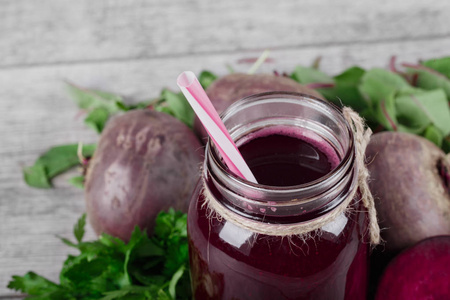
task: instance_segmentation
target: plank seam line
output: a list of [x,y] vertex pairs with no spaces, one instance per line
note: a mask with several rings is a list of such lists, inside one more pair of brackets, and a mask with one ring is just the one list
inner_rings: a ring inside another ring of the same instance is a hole
[[[244,49],[238,48],[238,49],[227,51],[195,52],[191,53],[159,55],[153,56],[118,57],[114,58],[78,60],[66,61],[57,61],[45,63],[38,63],[2,65],[0,64],[0,72],[8,70],[32,68],[78,65],[89,64],[98,64],[128,62],[148,61],[152,60],[176,58],[187,57],[196,57],[208,55],[230,55],[240,53],[246,53],[258,51],[262,51],[264,48],[254,48]],[[415,38],[416,39],[404,38],[392,38],[376,40],[361,41],[328,42],[307,44],[301,45],[291,45],[276,47],[267,47],[268,49],[278,51],[287,50],[316,48],[321,47],[326,48],[353,45],[363,45],[386,44],[396,43],[421,42],[437,40],[446,38],[450,38],[449,33],[444,35],[438,35]]]

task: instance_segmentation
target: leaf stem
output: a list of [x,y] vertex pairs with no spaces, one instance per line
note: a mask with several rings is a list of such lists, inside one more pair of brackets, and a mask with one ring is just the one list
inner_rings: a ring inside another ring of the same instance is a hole
[[447,77],[443,74],[435,70],[425,66],[418,64],[418,65],[407,63],[402,63],[401,65],[404,67],[412,69],[426,71],[440,77],[447,79]]
[[317,82],[319,83],[310,83],[305,86],[312,89],[331,88],[334,88],[335,86],[335,84],[333,83],[323,83]]
[[266,49],[260,56],[256,61],[251,67],[247,73],[248,74],[250,75],[255,73],[258,68],[265,62],[268,57],[270,53],[270,50]]
[[394,131],[397,131],[398,129],[396,125],[393,121],[388,112],[387,111],[385,104],[385,101],[383,100],[380,105],[381,105],[381,108],[384,115]]

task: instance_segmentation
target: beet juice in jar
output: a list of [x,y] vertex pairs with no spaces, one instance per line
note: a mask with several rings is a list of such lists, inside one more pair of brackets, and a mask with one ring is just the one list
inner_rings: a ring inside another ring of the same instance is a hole
[[[355,148],[352,130],[337,107],[323,100],[300,94],[276,92],[255,95],[236,102],[222,116],[224,122],[259,184],[251,183],[232,174],[222,161],[216,148],[209,142],[207,146],[202,179],[199,183],[191,201],[188,216],[188,232],[193,295],[196,300],[211,299],[366,299],[368,244],[364,239],[366,235],[366,212],[358,197],[351,196],[357,185],[358,171],[355,164]],[[345,210],[336,211],[347,198],[351,201]]]

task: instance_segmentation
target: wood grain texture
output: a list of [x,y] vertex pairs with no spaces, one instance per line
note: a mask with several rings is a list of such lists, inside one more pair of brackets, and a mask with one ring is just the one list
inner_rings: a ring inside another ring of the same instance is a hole
[[245,52],[266,49],[288,49],[368,42],[422,40],[450,36],[450,28],[447,23],[450,12],[450,2],[446,0],[436,0],[431,3],[426,1],[355,0],[285,0],[276,2],[269,0],[248,1],[234,0],[225,1],[193,0],[173,0],[169,1],[145,0],[110,0],[100,1],[82,0],[78,1],[64,0],[2,0],[0,6],[0,67],[72,63],[94,61],[138,59],[160,57],[176,57],[188,54]]
[[[447,55],[450,48],[450,30],[447,21],[450,10],[450,1],[436,0],[432,4],[416,0],[408,1],[336,1],[328,0],[306,1],[286,0],[275,2],[266,0],[258,1],[203,1],[111,0],[98,1],[40,0],[0,0],[0,249],[0,297],[15,294],[5,287],[12,275],[32,270],[56,281],[63,260],[73,251],[58,240],[55,235],[70,238],[73,225],[84,210],[83,192],[66,183],[71,174],[65,174],[55,180],[56,189],[42,190],[29,188],[23,183],[21,168],[34,162],[37,156],[51,146],[81,141],[87,143],[97,141],[97,136],[83,125],[64,87],[63,81],[68,80],[85,87],[102,89],[122,94],[131,102],[156,97],[163,86],[176,89],[175,80],[178,74],[187,69],[197,73],[204,69],[209,69],[221,75],[227,74],[227,63],[237,71],[248,71],[250,64],[237,64],[238,59],[259,57],[262,49],[271,48],[273,61],[262,66],[258,72],[291,71],[296,64],[309,65],[318,56],[322,56],[322,69],[333,75],[352,65],[386,67],[391,55],[398,55],[400,61],[413,62],[417,60]],[[88,227],[87,239],[95,238],[92,230]]]

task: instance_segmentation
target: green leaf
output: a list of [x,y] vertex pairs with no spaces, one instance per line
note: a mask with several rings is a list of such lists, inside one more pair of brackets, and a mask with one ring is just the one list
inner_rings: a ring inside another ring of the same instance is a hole
[[444,57],[442,58],[432,59],[422,62],[422,66],[423,65],[429,68],[433,69],[442,74],[448,78],[450,78],[450,57]]
[[101,133],[108,119],[112,115],[122,111],[127,111],[132,108],[126,105],[125,105],[121,96],[112,93],[96,90],[92,90],[79,87],[69,83],[67,85],[69,91],[78,107],[88,112],[88,114],[84,121],[86,125],[94,129],[97,133]]
[[59,289],[58,285],[55,283],[33,272],[29,272],[22,276],[12,276],[13,280],[9,282],[7,288],[12,289],[31,295],[42,295],[56,291]]
[[80,244],[85,233],[86,218],[86,214],[84,213],[79,219],[75,225],[74,228],[73,232],[75,237],[78,242]]
[[65,244],[70,247],[77,248],[78,250],[78,245],[69,240],[65,238],[59,237],[61,241]]
[[[65,277],[71,281],[81,283],[88,282],[92,279],[100,275],[104,272],[107,265],[108,259],[98,257],[94,259],[89,260],[86,258],[82,259],[78,264],[74,264],[65,274]],[[82,284],[77,284],[80,286]]]
[[[116,102],[116,104],[118,108],[119,109],[125,112],[131,110],[129,109],[134,109],[130,107],[132,106],[126,105],[122,102]],[[139,103],[138,105],[140,105]]]
[[79,87],[69,83],[67,86],[69,91],[78,107],[85,110],[91,111],[97,108],[103,108],[107,110],[111,114],[121,111],[123,106],[117,105],[117,103],[123,103],[123,100],[121,96],[106,92],[96,90],[92,90]]
[[114,251],[117,249],[108,249],[114,247],[110,246],[104,244],[102,238],[107,234],[102,234],[99,238],[99,239],[95,241],[83,242],[78,244],[77,247],[80,251],[83,257],[87,257],[89,259],[95,258],[103,252],[110,250]]
[[159,290],[157,294],[157,298],[155,299],[160,300],[173,300],[165,291],[161,290]]
[[102,298],[100,299],[102,300],[106,300],[121,299],[129,293],[129,291],[125,290],[114,290],[116,291],[105,292],[102,294],[106,296]]
[[368,119],[370,123],[374,121],[377,123],[390,130],[398,130],[398,122],[396,116],[395,97],[399,92],[414,91],[414,90],[404,78],[399,75],[383,69],[374,68],[366,72],[361,78],[361,82],[358,89],[368,105],[368,109],[364,109],[364,117]]
[[181,121],[187,125],[192,128],[195,114],[192,108],[182,93],[174,93],[166,89],[165,88],[162,92],[161,96],[167,103],[174,116]]
[[172,274],[182,265],[189,260],[187,238],[184,238],[178,235],[173,235],[167,242],[166,259],[167,257],[164,267],[164,274]]
[[48,188],[52,187],[50,180],[50,179],[47,174],[45,166],[41,163],[37,162],[32,166],[24,168],[23,173],[25,182],[30,186],[32,187],[43,188]]
[[362,77],[366,72],[363,68],[356,66],[354,66],[347,69],[340,74],[335,76],[334,78],[335,82],[342,84],[347,84],[351,85],[356,86],[360,83]]
[[123,266],[124,270],[124,273],[126,277],[128,285],[130,285],[132,281],[128,270],[131,258],[131,256],[135,246],[140,243],[140,241],[144,238],[146,238],[142,236],[147,234],[146,233],[141,231],[139,227],[140,226],[136,226],[130,238],[129,242],[126,247],[125,258]]
[[85,177],[83,176],[74,176],[68,180],[69,183],[78,188],[83,189],[84,189],[84,185]]
[[186,237],[187,239],[187,215],[180,212],[175,214],[175,221],[174,228],[174,232],[181,237]]
[[376,105],[373,110],[373,114],[378,123],[382,125],[383,127],[388,129],[392,131],[398,131],[398,121],[396,117],[395,98],[395,92],[393,92],[389,95],[386,95],[386,98],[379,101]]
[[187,232],[186,226],[187,222],[187,215],[169,208],[168,212],[162,212],[157,216],[155,229],[154,227],[155,236],[163,240],[166,247],[166,261],[164,265],[164,274],[170,275],[177,271],[181,265],[188,264],[188,255]]
[[[48,176],[51,178],[72,167],[79,163],[79,159],[77,153],[78,148],[78,144],[72,144],[70,145],[66,145],[53,147],[38,159],[46,168]],[[95,144],[89,144],[87,145],[83,145],[82,150],[82,155],[85,157],[91,157],[94,153],[96,146]]]
[[103,107],[99,107],[92,110],[85,119],[84,122],[85,124],[93,129],[98,133],[101,133],[106,123],[109,118],[109,113],[107,109]]
[[302,84],[319,83],[334,83],[334,82],[333,78],[332,78],[323,72],[313,68],[300,66],[297,66],[291,75],[291,78]]
[[203,88],[206,89],[219,77],[209,71],[202,71],[199,76],[198,79]]
[[160,212],[157,217],[155,221],[155,225],[154,232],[157,237],[163,239],[163,238],[167,238],[172,232],[174,228],[174,225],[176,217],[176,213],[171,207],[168,212]]
[[104,292],[105,297],[101,298],[101,300],[124,299],[156,299],[159,289],[155,284],[151,284],[148,286],[138,286],[134,285],[132,286],[124,287],[119,290]]
[[149,107],[155,100],[144,100],[146,101],[139,102],[135,104],[133,104],[126,106],[126,110],[125,108],[124,111],[128,110],[137,109],[145,109]]
[[439,147],[441,147],[444,136],[443,136],[441,131],[435,126],[433,125],[429,125],[431,126],[427,127],[423,135],[426,138],[435,144]]
[[156,106],[154,107],[155,111],[157,111],[165,113],[175,117],[173,111],[167,106],[159,105],[161,106]]
[[416,134],[421,134],[425,129],[431,122],[428,111],[424,108],[422,103],[418,99],[415,93],[401,93],[396,97],[395,101],[397,116],[398,120],[400,124],[399,127],[400,131],[410,132]]
[[406,80],[399,75],[383,69],[374,68],[368,71],[363,75],[361,79],[361,83],[359,89],[362,94],[368,101],[370,107],[374,108],[384,101],[389,97],[400,91],[405,91],[413,89]]
[[421,132],[431,123],[433,124],[445,135],[450,134],[450,110],[445,93],[441,90],[435,90],[431,91],[419,91],[399,93],[396,99],[396,106],[398,121],[412,130],[412,132],[417,134]]
[[133,248],[143,239],[147,238],[147,234],[145,230],[141,230],[139,226],[135,226],[135,227],[131,235],[128,243],[127,246],[129,249]]
[[112,103],[115,102],[116,104],[119,103],[123,103],[123,97],[119,95],[113,93],[97,90],[90,90],[84,89],[84,91],[87,91],[92,93],[104,100]]
[[[125,277],[123,273],[123,256],[118,255],[116,252],[98,243],[91,242],[90,248],[84,248],[79,256],[69,256],[65,262],[60,274],[60,279],[61,285],[71,290],[76,289],[77,294],[83,293],[87,295],[91,295],[95,294],[99,296],[94,298],[97,299],[101,296],[102,291],[114,290],[123,287]],[[92,246],[96,243],[96,249]],[[87,249],[92,252],[86,252]]]
[[127,250],[127,246],[124,241],[116,237],[104,233],[99,236],[98,242],[99,242],[105,246],[113,250],[124,254]]
[[410,69],[408,73],[417,73],[417,78],[416,83],[417,87],[428,90],[442,89],[446,93],[447,97],[450,97],[450,79],[441,74],[440,74],[435,71],[423,69]]
[[427,90],[442,89],[446,93],[447,97],[450,97],[450,79],[442,74],[435,72],[436,71],[431,72],[427,70],[413,70],[417,75],[416,85],[420,88]]
[[355,111],[360,112],[369,107],[368,106],[367,103],[362,96],[359,90],[361,79],[365,72],[365,70],[361,68],[357,67],[351,67],[340,74],[334,77],[334,87],[328,88],[318,88],[317,90],[325,96],[329,100],[339,105],[342,104],[346,106],[352,107]]
[[[24,178],[26,183],[30,186],[42,188],[47,188],[51,187],[51,179],[63,172],[79,164],[79,159],[77,154],[78,144],[73,144],[67,145],[53,147],[37,159],[34,165],[24,169]],[[84,145],[82,150],[83,156],[89,157],[93,155],[96,145],[92,144],[90,145]]]
[[138,257],[146,258],[148,257],[152,257],[163,256],[165,253],[163,249],[159,246],[155,244],[152,240],[146,239],[141,243],[137,246],[135,248],[135,255]]
[[189,267],[186,223],[187,215],[171,209],[167,212],[162,212],[158,215],[159,225],[158,233],[167,235],[154,235],[150,237],[143,231],[136,227],[127,243],[115,237],[103,233],[97,241],[82,242],[86,220],[86,215],[82,216],[74,227],[74,234],[78,242],[78,245],[64,238],[60,239],[66,244],[79,250],[80,255],[69,255],[64,263],[60,273],[60,281],[59,285],[31,272],[22,277],[15,276],[8,287],[36,296],[36,299],[111,299],[172,299],[171,295],[184,299],[191,298],[189,276],[186,275]]

